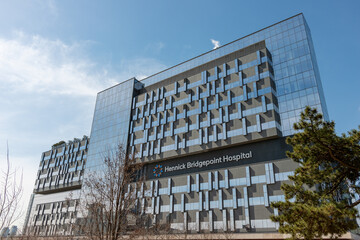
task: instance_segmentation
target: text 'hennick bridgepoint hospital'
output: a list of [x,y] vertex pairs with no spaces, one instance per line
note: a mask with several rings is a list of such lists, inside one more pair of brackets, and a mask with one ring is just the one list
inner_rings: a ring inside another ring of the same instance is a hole
[[164,172],[170,172],[187,169],[194,168],[199,168],[206,167],[211,165],[224,163],[228,162],[239,161],[239,160],[252,158],[252,151],[250,151],[246,153],[242,153],[235,155],[226,155],[216,158],[216,157],[212,159],[200,161],[192,161],[185,163],[181,163],[174,166],[164,166]]

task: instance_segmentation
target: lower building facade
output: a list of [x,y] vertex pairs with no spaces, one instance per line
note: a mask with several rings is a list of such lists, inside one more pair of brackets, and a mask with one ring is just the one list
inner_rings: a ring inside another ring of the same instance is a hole
[[76,221],[79,209],[80,193],[85,170],[89,138],[85,136],[81,139],[75,139],[66,143],[62,141],[53,145],[51,150],[44,152],[41,157],[37,176],[33,193],[31,196],[27,211],[23,230],[23,234],[48,236],[51,235],[68,235],[72,234],[72,224]]
[[291,160],[286,158],[285,153],[289,148],[284,142],[284,138],[277,138],[264,141],[218,150],[214,152],[206,152],[179,159],[178,158],[159,163],[155,163],[147,165],[147,180],[144,185],[144,191],[139,193],[142,213],[154,215],[153,223],[165,224],[170,223],[171,228],[182,232],[195,233],[250,232],[264,232],[275,231],[279,227],[270,220],[270,216],[278,214],[276,210],[270,207],[271,202],[284,201],[284,196],[280,188],[281,184],[288,181],[288,176],[293,174],[294,169],[299,166]]

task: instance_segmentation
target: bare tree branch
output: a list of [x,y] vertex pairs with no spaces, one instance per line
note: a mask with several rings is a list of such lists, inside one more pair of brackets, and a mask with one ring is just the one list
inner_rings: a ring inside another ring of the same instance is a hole
[[103,159],[103,163],[100,170],[96,170],[92,169],[87,173],[87,177],[84,179],[81,204],[82,213],[83,217],[77,226],[80,233],[85,235],[88,239],[100,239],[115,240],[120,238],[124,235],[132,236],[137,235],[159,232],[160,228],[164,233],[171,228],[165,230],[164,226],[152,226],[150,229],[147,225],[151,217],[141,214],[139,203],[139,187],[144,182],[139,173],[143,166],[135,162],[135,160],[126,155],[125,149],[120,145],[116,153],[111,153]]
[[10,157],[9,148],[7,142],[6,165],[0,176],[0,229],[7,227],[11,225],[20,218],[22,214],[20,205],[20,201],[23,193],[22,182],[23,174],[18,175],[18,169],[12,169],[10,161]]

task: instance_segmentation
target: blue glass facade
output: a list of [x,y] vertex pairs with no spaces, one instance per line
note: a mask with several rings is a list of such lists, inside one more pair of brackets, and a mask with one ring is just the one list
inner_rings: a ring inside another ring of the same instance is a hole
[[308,105],[316,108],[324,114],[325,119],[329,119],[325,101],[315,54],[310,32],[305,19],[301,13],[297,15],[230,43],[180,64],[142,80],[141,82],[148,86],[180,73],[201,65],[212,60],[216,59],[260,41],[265,40],[267,48],[272,55],[275,81],[277,89],[277,95],[279,102],[279,108],[282,126],[282,130],[284,137],[294,133],[292,127],[295,122],[299,120],[299,113]]
[[284,155],[288,148],[283,137],[294,134],[293,124],[299,120],[300,112],[307,106],[315,107],[324,114],[325,119],[329,120],[310,31],[302,13],[285,20],[139,81],[134,78],[98,93],[92,127],[86,168],[91,171],[101,168],[104,157],[115,152],[120,144],[138,161],[144,163],[145,181],[138,196],[140,212],[153,215],[153,223],[161,223],[169,219],[173,229],[197,232],[206,231],[214,232],[223,231],[243,232],[250,231],[276,231],[279,227],[268,218],[272,214],[278,214],[276,210],[270,207],[271,202],[283,200],[284,196],[280,188],[282,182],[289,181],[288,177],[299,166]]
[[91,142],[88,154],[87,169],[97,168],[101,166],[103,157],[115,152],[119,145],[126,146],[128,137],[131,107],[135,84],[137,81],[135,78],[128,80],[103,91],[98,93],[95,108],[91,132]]
[[[314,49],[309,28],[302,13],[263,29],[218,48],[146,78],[140,81],[145,88],[188,70],[192,69],[203,64],[226,55],[260,41],[265,40],[266,46],[272,56],[272,65],[274,72],[274,78],[281,122],[281,127],[283,136],[287,136],[295,133],[292,128],[293,124],[299,120],[300,112],[308,105],[316,108],[324,114],[325,119],[329,120]],[[103,157],[103,153],[111,151],[119,144],[126,146],[128,141],[131,108],[135,79],[131,79],[122,83],[98,93],[94,114],[93,123],[91,133],[91,147],[89,151],[88,163],[88,167],[92,167],[98,165],[97,161]]]

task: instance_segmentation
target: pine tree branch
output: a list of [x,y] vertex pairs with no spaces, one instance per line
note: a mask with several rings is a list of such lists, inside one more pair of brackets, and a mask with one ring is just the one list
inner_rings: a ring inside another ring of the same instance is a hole
[[335,161],[340,163],[342,165],[349,168],[353,169],[357,171],[360,171],[360,169],[358,167],[348,164],[343,161],[342,161],[334,155],[332,150],[331,147],[326,144],[320,139],[315,131],[314,126],[314,124],[312,120],[311,121],[311,131],[312,129],[313,136],[317,141],[319,143],[324,147],[328,149],[328,153],[329,153],[331,158]]
[[347,206],[345,207],[348,208],[352,208],[358,205],[359,203],[360,205],[360,199],[358,199],[358,200]]
[[327,195],[334,192],[340,185],[342,182],[343,184],[343,182],[346,177],[345,172],[344,175],[337,181],[335,185],[333,185],[331,189],[324,194],[325,195]]
[[[307,107],[301,115],[301,121],[295,125],[295,129],[302,131],[287,139],[287,143],[293,147],[293,152],[287,156],[295,161],[302,163],[300,159],[305,159],[306,164],[300,165],[295,172],[295,176],[288,178],[293,181],[293,187],[281,186],[286,198],[284,202],[272,203],[271,207],[277,207],[281,213],[281,217],[272,217],[272,220],[280,224],[279,231],[283,233],[291,233],[293,239],[297,239],[301,238],[306,239],[321,238],[322,235],[328,235],[336,238],[348,231],[357,228],[357,224],[354,220],[356,216],[355,206],[360,204],[360,199],[350,204],[344,201],[337,202],[337,197],[342,197],[342,193],[349,193],[354,194],[360,192],[360,188],[353,187],[353,193],[346,187],[342,184],[350,185],[355,183],[355,180],[360,178],[360,167],[357,168],[359,155],[359,143],[344,135],[338,137],[335,133],[335,126],[334,122],[328,123],[323,120],[321,115],[314,109]],[[311,188],[300,191],[300,188],[308,183],[314,183],[325,184],[320,190]],[[289,202],[289,197],[295,198],[295,202]]]

